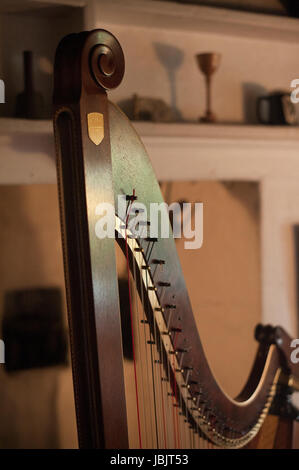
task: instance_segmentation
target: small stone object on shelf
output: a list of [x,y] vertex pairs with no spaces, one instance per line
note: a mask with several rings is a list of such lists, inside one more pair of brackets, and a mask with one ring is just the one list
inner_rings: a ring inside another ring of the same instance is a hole
[[176,122],[176,114],[172,108],[168,105],[161,99],[144,97],[141,97],[136,94],[133,97],[133,120],[140,121],[165,122]]

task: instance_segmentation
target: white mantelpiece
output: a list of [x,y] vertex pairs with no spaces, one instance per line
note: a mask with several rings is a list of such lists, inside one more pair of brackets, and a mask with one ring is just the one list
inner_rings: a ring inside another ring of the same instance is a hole
[[[140,136],[148,152],[159,180],[164,181],[204,179],[260,181],[266,179],[299,178],[299,127],[286,127],[190,124],[166,124],[142,122],[132,123]],[[0,118],[0,184],[19,184],[56,183],[56,177],[54,161],[54,146],[52,121],[32,121],[28,120]]]
[[185,124],[163,124],[135,123],[135,127],[142,139],[148,151],[157,174],[160,180],[182,180],[205,179],[260,181],[266,178],[299,177],[299,127],[278,127],[256,126]]

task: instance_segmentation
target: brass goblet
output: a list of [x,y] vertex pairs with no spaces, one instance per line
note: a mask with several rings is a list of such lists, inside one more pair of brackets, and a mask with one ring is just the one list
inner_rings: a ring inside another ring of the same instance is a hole
[[201,117],[200,121],[204,122],[211,123],[216,121],[216,115],[212,112],[211,107],[211,78],[214,73],[219,68],[221,58],[221,54],[217,53],[201,53],[196,55],[197,62],[200,69],[203,74],[204,74],[206,83],[206,111],[205,116]]

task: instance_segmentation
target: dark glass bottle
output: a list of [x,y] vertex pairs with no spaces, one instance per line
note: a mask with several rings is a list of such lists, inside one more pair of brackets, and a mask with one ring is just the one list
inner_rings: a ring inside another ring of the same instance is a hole
[[34,87],[33,66],[33,55],[32,51],[23,51],[24,69],[24,90],[22,93],[18,94],[16,100],[15,117],[21,118],[34,119],[42,119],[44,116],[44,102],[41,93],[35,91]]

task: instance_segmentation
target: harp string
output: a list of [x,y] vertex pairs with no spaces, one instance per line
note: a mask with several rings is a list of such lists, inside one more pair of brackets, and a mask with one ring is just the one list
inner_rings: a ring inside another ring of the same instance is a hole
[[[149,332],[148,321],[145,314],[145,308],[144,293],[142,287],[142,273],[139,268],[139,277],[141,297],[142,311],[143,338],[144,338],[143,344],[145,356],[146,372],[147,386],[147,390],[149,394],[149,406],[150,410],[153,407],[151,390],[151,386],[149,366],[148,344],[147,342],[150,337]],[[152,418],[150,412],[149,417],[150,431],[151,443],[152,443],[151,447],[153,447],[154,441],[154,432]],[[143,256],[141,251],[139,254],[139,266],[141,266],[143,262]],[[145,432],[147,435],[147,429],[145,426]],[[144,374],[144,370],[140,373]]]
[[[153,397],[154,407],[155,428],[156,438],[156,443],[158,449],[159,447],[159,438],[158,427],[157,398],[156,394],[157,395],[155,375],[154,358],[154,353],[153,348],[155,345],[155,341],[152,332],[154,328],[154,324],[155,320],[153,315],[150,320],[152,328],[150,328],[150,339],[149,343],[150,349],[150,359],[151,365],[152,383]],[[146,291],[148,291],[148,270],[146,270],[146,277],[145,275],[146,283]],[[147,312],[151,312],[150,311],[149,299],[147,295]]]
[[[167,449],[168,447],[168,440],[166,424],[167,419],[166,416],[166,412],[164,402],[164,393],[162,377],[163,369],[163,353],[161,341],[161,336],[162,335],[158,334],[159,343],[160,359],[159,375],[161,392],[161,396],[162,404],[161,402],[162,408],[163,428],[164,444],[164,448]],[[167,391],[166,393],[166,401],[167,399]]]
[[[172,436],[175,449],[176,441],[175,427],[174,412],[173,390],[172,388],[171,383],[171,378],[170,361],[166,352],[166,363],[167,361],[166,367],[167,365],[166,381],[168,392],[168,393],[169,415],[172,422],[173,435]],[[169,330],[170,317],[172,313],[170,309],[170,311],[169,316],[167,324],[167,330]],[[167,352],[170,353],[170,351]]]
[[[155,342],[157,346],[156,348],[157,358],[158,381],[160,382],[160,389],[161,403],[160,401],[162,420],[162,433],[161,433],[163,437],[162,441],[166,450],[167,448],[167,443],[168,439],[167,438],[166,417],[164,399],[164,393],[162,377],[164,364],[163,363],[163,351],[161,341],[161,335],[158,329],[157,332],[157,324],[155,320],[154,322]],[[167,401],[167,390],[166,392],[165,397]],[[154,277],[156,269],[153,276]]]
[[156,356],[156,360],[155,362],[156,366],[157,382],[157,386],[159,397],[160,427],[161,447],[166,448],[166,420],[165,415],[164,396],[162,376],[163,368],[162,355],[161,342],[157,341],[162,337],[158,329],[156,320],[153,316],[153,323],[154,339],[156,346],[155,350]]
[[148,447],[149,445],[148,441],[147,426],[147,416],[145,406],[146,401],[145,398],[145,389],[143,367],[144,369],[144,362],[142,359],[142,352],[141,329],[141,317],[139,312],[139,308],[138,297],[136,286],[136,260],[133,255],[133,283],[134,299],[134,303],[136,312],[135,319],[136,317],[135,325],[135,329],[137,332],[137,349],[139,356],[139,361],[136,362],[139,366],[139,377],[141,378],[142,398],[142,403],[144,426],[144,434],[145,446]]
[[[152,391],[154,423],[155,444],[157,448],[163,447],[160,439],[162,434],[161,429],[163,419],[161,409],[159,410],[161,403],[161,399],[159,383],[159,375],[158,371],[159,367],[159,357],[157,354],[157,348],[156,325],[154,315],[150,316],[150,305],[148,295],[146,299],[147,304],[148,322],[149,341],[146,341],[146,346],[150,348],[150,366],[152,381],[149,385]],[[153,249],[154,243],[149,241],[145,251],[145,259],[146,263],[144,267],[146,268],[145,279],[145,288],[147,293],[149,288],[148,279],[149,273],[147,267]],[[144,229],[146,233],[143,233],[143,239],[147,239],[144,235],[147,235],[147,223]],[[145,311],[144,304],[144,296],[143,299],[143,311]]]
[[[172,407],[173,423],[174,441],[174,445],[177,450],[178,447],[178,441],[179,441],[178,437],[178,433],[176,415],[176,404],[177,406],[176,399],[176,384],[175,373],[174,371],[172,374],[171,372],[170,380],[172,379],[173,383],[172,402]],[[175,333],[173,344],[173,352],[175,353],[176,348],[177,334]],[[173,354],[173,358],[172,361],[173,365],[173,369],[175,372],[175,354]]]
[[[140,417],[139,404],[138,385],[137,376],[136,363],[135,350],[133,318],[132,299],[130,283],[130,272],[129,259],[128,246],[127,227],[131,209],[132,205],[132,200],[130,200],[129,205],[127,211],[127,215],[125,227],[125,239],[126,261],[127,265],[128,285],[129,300],[130,316],[131,324],[132,346],[133,356],[134,370],[135,388],[136,400],[137,412],[138,428],[139,446],[142,450],[142,443],[141,430]],[[133,196],[135,196],[135,190],[133,190]]]
[[[152,384],[154,407],[155,426],[156,436],[156,444],[158,448],[167,448],[167,436],[168,432],[167,419],[165,413],[165,405],[162,376],[163,362],[163,351],[161,347],[161,337],[158,331],[157,334],[157,323],[153,314],[150,319],[151,325],[152,328],[149,328],[150,342],[150,353],[152,377]],[[147,267],[154,247],[154,242],[149,241],[145,250],[145,258]],[[145,279],[146,292],[149,286],[148,280],[149,274],[148,270],[146,270]],[[149,305],[149,299],[147,296],[147,311],[150,312]],[[143,235],[147,235],[147,233],[143,233]],[[142,236],[144,240],[146,237]],[[167,398],[167,391],[166,393],[166,400]],[[147,225],[145,229],[147,231]]]
[[[151,304],[150,298],[147,294],[149,287],[149,277],[153,278],[157,273],[157,266],[152,276],[148,268],[150,259],[154,249],[154,241],[138,238],[138,253],[133,255],[130,270],[127,224],[131,209],[132,201],[129,202],[127,213],[125,239],[130,308],[134,373],[139,446],[163,448],[189,448],[212,447],[212,443],[204,437],[197,422],[193,420],[189,408],[190,395],[182,392],[177,381],[177,367],[175,351],[179,331],[175,331],[171,341],[171,351],[166,351],[162,334],[169,334],[170,319],[173,313],[171,308],[167,311],[167,327],[165,333],[158,327],[158,317],[151,313]],[[160,306],[165,293],[165,285],[159,293]],[[193,372],[188,371],[186,382],[187,385],[189,375]],[[182,359],[178,367],[182,369]],[[137,287],[138,283],[140,286],[139,293]],[[208,411],[206,417],[210,416]]]
[[[178,404],[179,402],[177,393],[177,384],[176,377],[174,355],[173,357],[173,361],[174,379],[174,396],[176,404],[176,409],[175,407],[176,415],[176,420],[177,440],[177,448],[179,449],[181,448],[180,437],[180,432],[178,418]],[[177,332],[175,332],[174,339],[174,350],[176,350],[177,336]]]

